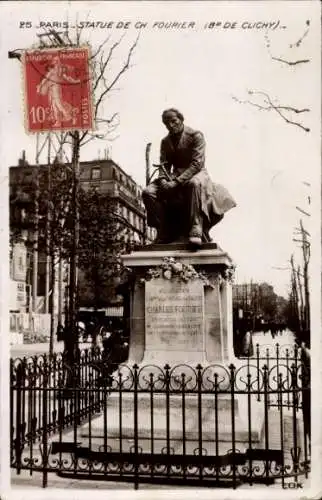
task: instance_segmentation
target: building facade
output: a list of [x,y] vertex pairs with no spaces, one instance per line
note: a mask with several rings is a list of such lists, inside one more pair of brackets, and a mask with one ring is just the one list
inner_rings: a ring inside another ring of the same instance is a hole
[[[126,242],[132,242],[136,244],[142,244],[153,241],[155,235],[154,230],[147,227],[145,210],[142,199],[142,188],[118,165],[112,159],[99,159],[80,163],[80,185],[85,191],[94,187],[102,194],[107,194],[113,198],[120,222],[120,232]],[[30,165],[23,154],[17,165],[9,168],[10,202],[10,226],[11,234],[18,232],[25,242],[26,258],[33,255],[35,199],[35,193],[41,177],[40,189],[44,189],[49,169],[48,165]],[[37,262],[37,283],[32,282],[33,272],[33,258],[29,262],[29,271],[21,278],[27,290],[28,285],[37,289],[39,307],[37,312],[48,312],[48,295],[49,291],[48,259],[39,246]],[[58,289],[58,296],[66,295],[66,291],[68,274],[64,268],[62,272],[57,268],[56,277],[60,274],[63,276],[62,281],[56,285]],[[21,246],[19,242],[17,249],[11,252],[11,267],[16,269],[18,264],[15,256]],[[64,304],[60,304],[60,314],[64,309]],[[70,164],[65,164],[66,168],[70,168]],[[16,247],[17,243],[12,246]]]
[[[132,240],[138,243],[151,242],[155,237],[155,230],[146,226],[146,217],[145,210],[142,199],[142,188],[118,165],[112,159],[99,159],[80,163],[80,183],[82,188],[87,190],[95,186],[102,194],[107,193],[114,198],[116,202],[119,215],[125,219],[127,231],[127,239]],[[22,229],[28,229],[28,208],[30,214],[30,205],[32,201],[35,188],[37,171],[46,172],[48,169],[48,165],[30,165],[23,155],[17,166],[10,167],[10,178],[9,183],[10,187],[11,211],[12,226],[14,225],[18,226]],[[71,167],[67,163],[66,168]]]

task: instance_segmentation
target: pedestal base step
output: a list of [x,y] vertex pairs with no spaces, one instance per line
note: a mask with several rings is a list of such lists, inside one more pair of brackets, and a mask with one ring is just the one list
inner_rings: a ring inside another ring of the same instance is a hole
[[[85,438],[89,439],[100,447],[103,443],[104,439],[112,442],[125,440],[129,444],[136,438],[141,441],[140,446],[145,450],[147,442],[150,450],[152,440],[159,443],[153,445],[162,448],[171,440],[173,448],[182,447],[182,443],[190,443],[192,449],[205,444],[215,450],[217,442],[229,444],[228,449],[232,447],[232,442],[243,443],[248,447],[250,442],[259,442],[262,425],[262,419],[254,419],[251,429],[239,413],[238,400],[234,399],[233,409],[231,397],[223,397],[203,396],[200,401],[197,394],[186,396],[159,394],[153,396],[152,405],[148,394],[140,394],[135,403],[133,394],[128,394],[122,398],[121,405],[117,394],[113,394],[108,400],[105,414],[82,426],[79,435],[81,442]],[[133,411],[137,404],[137,412]]]

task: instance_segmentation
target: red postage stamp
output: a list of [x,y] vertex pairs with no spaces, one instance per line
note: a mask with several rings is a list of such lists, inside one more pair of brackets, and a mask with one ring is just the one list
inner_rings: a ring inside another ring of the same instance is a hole
[[93,130],[93,112],[91,92],[91,84],[89,66],[89,50],[85,48],[73,48],[71,49],[46,49],[26,51],[23,58],[25,91],[25,124],[27,132],[34,133],[48,131],[77,130]]

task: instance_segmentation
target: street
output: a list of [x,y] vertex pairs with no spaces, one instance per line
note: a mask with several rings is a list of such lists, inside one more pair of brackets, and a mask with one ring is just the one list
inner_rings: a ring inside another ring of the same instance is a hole
[[[49,342],[44,343],[25,344],[19,345],[12,345],[10,348],[10,357],[13,358],[45,354],[49,354]],[[60,342],[54,341],[54,352],[58,353],[63,352],[64,348],[64,342]],[[81,350],[87,349],[91,347],[91,343],[80,343],[79,346]]]
[[[274,347],[278,343],[281,345],[294,345],[294,334],[290,330],[286,330],[282,335],[276,335],[274,339],[270,333],[256,332],[258,333],[253,334],[253,340],[254,348],[257,343],[261,346]],[[49,354],[49,342],[45,343],[41,343],[17,345],[12,345],[10,348],[10,356],[13,358],[45,354]],[[54,344],[54,352],[63,352],[64,348],[64,343],[55,341]],[[91,343],[81,343],[79,346],[81,350],[87,349],[91,347]]]
[[273,347],[277,344],[281,345],[288,345],[293,346],[295,342],[294,334],[290,330],[286,330],[280,335],[276,335],[274,340],[270,332],[265,334],[262,332],[256,332],[253,336],[253,340],[254,348],[257,343],[261,346]]

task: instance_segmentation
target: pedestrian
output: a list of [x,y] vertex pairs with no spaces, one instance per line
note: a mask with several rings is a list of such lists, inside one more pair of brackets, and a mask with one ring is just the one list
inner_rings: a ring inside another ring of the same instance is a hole
[[251,357],[253,356],[254,352],[253,344],[252,333],[250,330],[247,330],[243,338],[243,346],[242,353],[244,356]]
[[64,340],[64,334],[65,330],[64,326],[60,323],[58,323],[56,333],[57,341],[59,342]]

